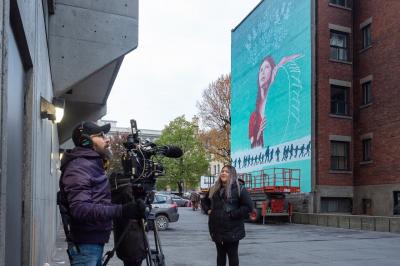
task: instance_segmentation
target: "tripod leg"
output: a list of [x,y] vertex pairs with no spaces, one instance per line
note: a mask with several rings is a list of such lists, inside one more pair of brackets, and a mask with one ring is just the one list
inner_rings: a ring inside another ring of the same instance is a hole
[[161,266],[165,266],[165,258],[163,253],[160,239],[158,233],[157,227],[155,225],[154,227],[154,238],[157,254],[158,262],[161,263],[157,265]]
[[143,234],[144,238],[145,248],[147,253],[146,258],[146,262],[147,266],[153,266],[153,264],[151,256],[151,251],[145,228],[144,221],[142,218],[140,221]]
[[163,255],[161,244],[161,242],[158,234],[158,230],[156,226],[154,226],[154,236],[156,247],[157,252]]

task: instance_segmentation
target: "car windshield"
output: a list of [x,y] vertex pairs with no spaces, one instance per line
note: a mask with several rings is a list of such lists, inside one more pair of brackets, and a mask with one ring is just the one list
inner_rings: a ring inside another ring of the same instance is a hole
[[172,200],[170,199],[172,198],[166,195],[164,195],[156,194],[154,198],[153,204],[154,203],[171,203]]

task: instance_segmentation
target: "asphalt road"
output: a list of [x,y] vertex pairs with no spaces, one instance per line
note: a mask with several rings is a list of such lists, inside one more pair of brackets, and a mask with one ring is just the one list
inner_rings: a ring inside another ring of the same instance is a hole
[[[259,224],[246,224],[247,237],[240,242],[239,249],[240,266],[265,265],[361,265],[366,266],[371,265],[400,265],[400,234],[363,231],[306,225],[288,224],[263,225]],[[169,229],[160,233],[163,249],[168,266],[201,266],[216,265],[216,250],[214,244],[209,237],[207,223],[208,217],[197,211],[193,211],[189,208],[179,208],[180,218],[177,223],[171,223]],[[114,258],[109,265],[116,266],[124,265],[116,258]],[[109,244],[104,250],[108,250],[113,247]]]

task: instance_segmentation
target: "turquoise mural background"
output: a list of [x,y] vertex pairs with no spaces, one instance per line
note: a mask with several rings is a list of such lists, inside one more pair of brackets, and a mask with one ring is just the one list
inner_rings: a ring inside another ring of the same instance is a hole
[[[231,138],[232,160],[239,172],[243,173],[276,167],[301,169],[301,192],[311,192],[311,5],[310,0],[264,0],[258,6],[237,28],[232,31],[231,63],[232,85],[231,103],[232,125]],[[258,90],[258,77],[260,66],[266,56],[271,56],[277,65],[282,58],[296,54],[300,56],[286,63],[277,70],[275,78],[269,87],[264,113],[266,120],[266,124],[263,134],[263,146],[251,148],[251,143],[249,137],[249,121],[251,114],[255,110]],[[272,156],[266,158],[267,154]]]

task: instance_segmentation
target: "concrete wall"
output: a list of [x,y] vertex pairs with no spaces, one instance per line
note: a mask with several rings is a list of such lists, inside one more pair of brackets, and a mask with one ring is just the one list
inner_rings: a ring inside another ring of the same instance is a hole
[[362,214],[363,210],[363,199],[371,199],[371,210],[370,214],[380,216],[392,216],[393,214],[394,201],[393,196],[393,191],[400,191],[400,184],[385,184],[383,185],[357,186],[354,187],[354,191],[353,214]]
[[[1,147],[0,152],[0,213],[0,265],[4,265],[5,255],[5,227],[6,191],[6,180],[4,170],[6,167],[6,161],[2,159],[6,157],[6,150],[2,149],[7,145],[4,141],[4,118],[4,111],[3,111],[6,100],[4,93],[5,91],[6,75],[0,75],[0,139],[0,143]],[[5,40],[4,27],[4,22],[9,20],[9,18],[4,11],[8,7],[8,3],[5,1],[0,1],[0,29],[3,33],[0,39],[0,73],[4,73],[5,69],[3,62],[7,60],[4,59],[4,54],[6,51],[4,47]]]
[[348,229],[361,230],[376,231],[387,232],[400,233],[400,217],[369,216],[359,215],[324,214],[296,213],[294,213],[292,220],[294,223],[305,224],[334,227]]
[[[54,90],[57,95],[61,95],[73,86],[121,56],[136,48],[138,43],[138,0],[115,0],[111,1],[107,0],[88,0],[84,1],[78,0],[58,0],[56,3],[56,14],[49,19],[49,43],[50,59],[54,81]],[[93,92],[98,91],[100,86],[105,86],[101,83],[94,86]]]
[[[52,102],[53,92],[49,62],[46,32],[42,1],[26,1],[18,0],[17,5],[22,32],[16,33],[16,41],[21,53],[22,60],[31,60],[32,66],[25,66],[25,88],[24,105],[20,106],[24,113],[24,141],[23,145],[24,165],[22,180],[23,206],[22,221],[22,253],[21,264],[26,265],[41,265],[50,259],[54,245],[57,228],[57,214],[55,194],[58,186],[57,158],[58,150],[58,140],[57,127],[48,120],[40,120],[40,96]],[[3,45],[13,32],[8,24],[10,20],[8,19],[1,25]],[[3,1],[4,5],[2,11],[9,16],[9,1]],[[1,231],[1,253],[7,243],[3,237],[4,231]],[[2,91],[6,90],[13,81],[9,80],[2,84]],[[5,96],[2,100],[2,104],[7,105],[14,104]],[[8,135],[2,134],[2,149],[7,141]],[[6,60],[1,64],[4,69],[2,79],[7,73]],[[3,131],[8,127],[7,120],[3,120],[1,127]],[[4,45],[2,59],[6,58],[8,46]],[[27,46],[27,54],[21,52],[21,46]],[[1,213],[7,216],[7,210],[2,207]],[[7,157],[1,157],[2,163],[8,161]],[[7,195],[7,185],[1,188]],[[5,220],[1,219],[2,228]],[[10,252],[16,252],[10,247]],[[15,29],[16,25],[10,25]],[[2,182],[5,176],[1,176]],[[25,37],[21,39],[21,34]],[[7,115],[2,113],[2,117]]]
[[[56,194],[58,190],[59,168],[59,136],[57,126],[47,119],[40,118],[40,102],[41,96],[51,103],[54,95],[54,77],[51,72],[48,43],[49,31],[47,27],[49,19],[46,6],[47,0],[5,0],[0,2],[0,50],[1,54],[0,65],[1,80],[0,97],[0,188],[0,265],[4,265],[7,257],[18,256],[18,263],[9,265],[43,265],[51,259],[55,245],[56,235],[60,222],[56,200]],[[23,114],[23,123],[19,130],[23,132],[23,141],[14,145],[23,149],[23,172],[22,177],[16,176],[22,185],[22,206],[18,206],[18,218],[22,228],[14,230],[20,226],[10,224],[7,213],[11,213],[6,201],[11,194],[7,186],[7,167],[13,167],[7,153],[8,138],[7,131],[12,121],[12,113],[7,111],[7,106],[17,105],[7,94],[7,89],[12,87],[14,80],[7,79],[9,62],[13,62],[15,54],[19,53],[24,66],[23,75],[25,79],[23,90],[23,104],[17,104],[18,112]],[[21,231],[22,239],[17,238],[18,245],[10,245],[5,236],[7,231]],[[88,117],[93,116],[92,120],[100,119],[99,112],[107,110],[105,103],[108,97],[104,96],[104,106],[93,111],[87,107]],[[110,11],[114,6],[108,1],[84,1],[88,5],[96,5],[103,4]],[[126,9],[125,3],[134,3],[133,9],[126,10],[137,14],[137,1],[121,1],[117,2]],[[15,36],[16,52],[12,53],[8,41],[10,36]],[[134,41],[124,52],[133,49],[138,44]],[[108,82],[107,93],[111,88],[112,82]],[[132,35],[128,28],[124,27],[128,34]],[[66,110],[66,116],[74,115]],[[121,52],[119,61],[122,61],[123,55]],[[118,72],[119,64],[113,73]],[[133,28],[132,32],[137,32],[137,28]],[[56,1],[59,3],[67,1]]]
[[300,212],[305,213],[312,212],[312,194],[310,193],[297,193],[293,194],[290,194],[286,195],[286,199],[293,207],[293,211],[296,212]]

